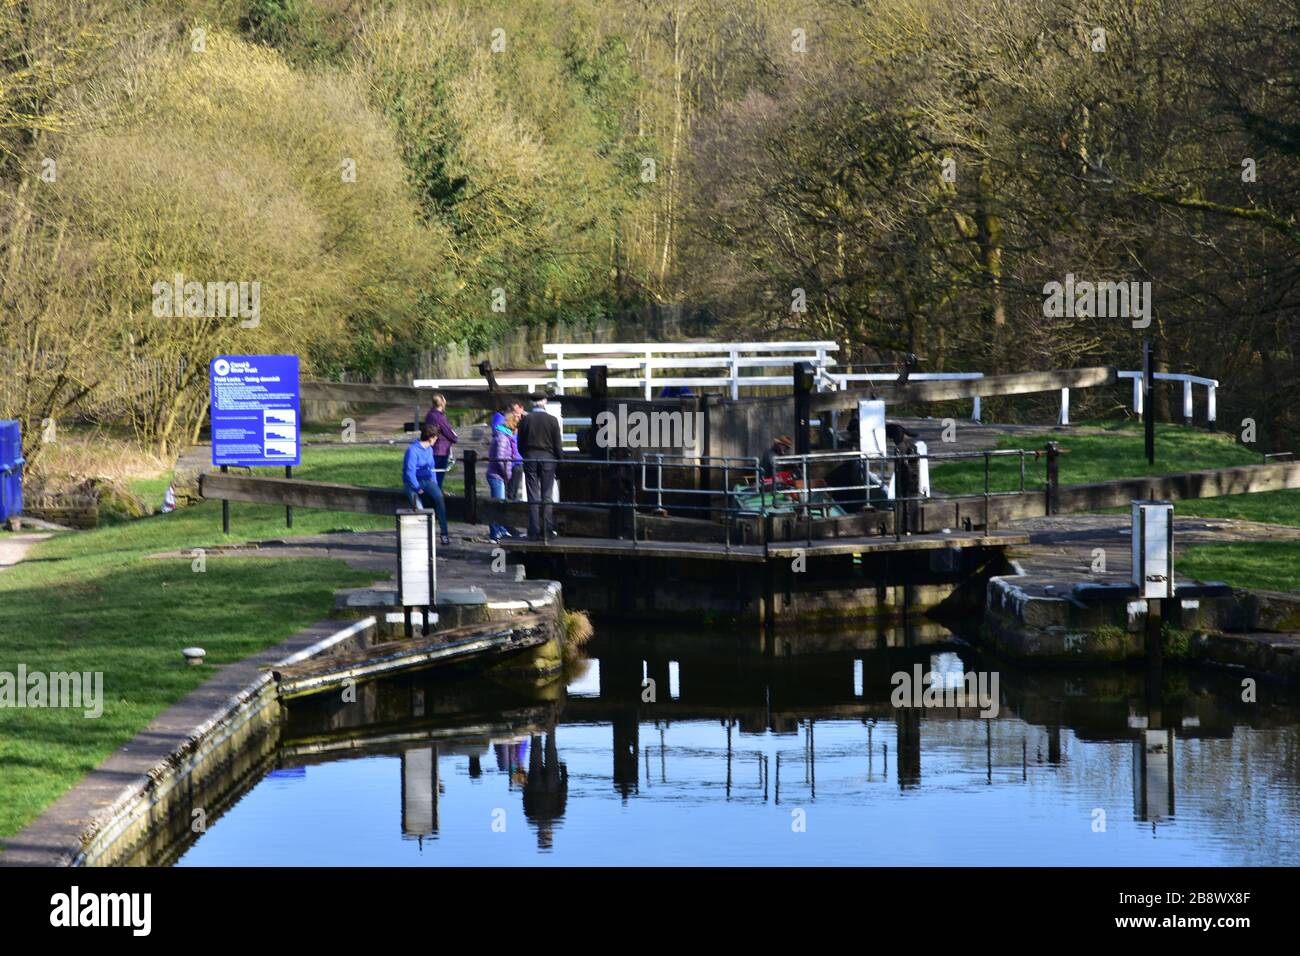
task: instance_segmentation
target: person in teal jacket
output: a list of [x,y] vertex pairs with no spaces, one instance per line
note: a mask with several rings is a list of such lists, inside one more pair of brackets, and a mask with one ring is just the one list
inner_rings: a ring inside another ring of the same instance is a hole
[[438,436],[437,428],[426,425],[421,429],[420,439],[408,445],[403,462],[403,485],[413,510],[423,510],[425,501],[431,502],[440,531],[441,543],[445,546],[450,544],[445,502],[442,491],[435,477],[435,458],[432,447]]

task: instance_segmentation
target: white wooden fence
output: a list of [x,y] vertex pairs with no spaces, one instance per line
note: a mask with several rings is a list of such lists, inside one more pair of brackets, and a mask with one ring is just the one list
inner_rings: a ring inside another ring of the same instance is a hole
[[[650,400],[656,388],[681,387],[724,390],[735,400],[743,389],[790,385],[790,364],[807,361],[813,368],[817,390],[824,391],[861,387],[863,383],[896,381],[898,373],[855,373],[834,371],[837,343],[828,340],[743,343],[669,343],[543,344],[548,374],[498,375],[497,383],[536,392],[552,388],[557,395],[586,388],[585,372],[593,366],[604,366],[615,373],[608,378],[609,388],[637,388]],[[1190,423],[1193,418],[1193,384],[1207,388],[1206,420],[1212,425],[1217,419],[1217,380],[1184,373],[1154,373],[1155,380],[1182,382],[1183,416]],[[975,380],[985,377],[982,372],[912,372],[908,381]],[[416,379],[415,387],[482,387],[483,378],[460,379]],[[1142,413],[1142,371],[1119,371],[1119,377],[1133,380],[1132,412]],[[1069,425],[1070,389],[1062,388],[1058,424]],[[971,420],[981,421],[981,397],[974,395]]]
[[[565,372],[583,372],[595,365],[602,365],[613,371],[636,372],[640,373],[608,378],[610,388],[641,388],[646,399],[654,398],[654,387],[726,388],[733,399],[739,398],[741,388],[789,385],[790,379],[789,366],[796,361],[809,362],[817,372],[835,364],[829,353],[838,351],[838,344],[830,341],[796,341],[788,342],[730,343],[544,344],[547,368],[555,372],[555,389],[563,395],[566,387],[585,387],[585,378],[566,379]],[[780,373],[773,375],[756,374],[747,370],[784,367]]]

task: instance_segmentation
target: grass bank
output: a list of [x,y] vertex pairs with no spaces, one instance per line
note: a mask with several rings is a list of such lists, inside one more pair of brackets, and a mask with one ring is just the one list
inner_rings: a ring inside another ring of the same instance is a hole
[[1176,566],[1179,573],[1201,580],[1219,580],[1240,588],[1300,592],[1300,542],[1284,541],[1259,541],[1192,546],[1176,556]]
[[[1163,475],[1195,470],[1262,463],[1262,455],[1226,435],[1175,425],[1159,425],[1156,430],[1156,465],[1147,464],[1142,427],[1132,423],[1090,423],[1098,431],[1061,436],[1060,443],[1066,453],[1060,458],[1060,480],[1063,485],[1085,484],[1123,478]],[[1228,518],[1300,526],[1300,489],[1180,501],[1175,504],[1177,515]],[[974,459],[932,466],[932,484],[936,493],[955,494],[983,493],[984,487],[984,462]],[[990,460],[990,491],[1014,491],[1020,488],[1020,459],[1004,457]],[[1045,489],[1045,458],[1026,457],[1024,490],[1039,491]],[[1001,449],[1033,448],[1025,439],[1009,437],[998,442]]]
[[[280,642],[300,628],[327,615],[335,589],[369,583],[374,577],[331,560],[213,559],[197,574],[190,559],[147,560],[149,554],[285,536],[282,507],[234,503],[231,536],[220,533],[220,503],[206,502],[194,507],[83,532],[56,535],[36,546],[23,563],[0,572],[0,671],[91,671],[103,672],[104,712],[96,719],[86,719],[80,710],[0,708],[0,838],[10,837],[161,712],[199,685],[217,668]],[[351,446],[306,453],[302,477],[391,485],[390,461],[401,452],[391,447]],[[298,509],[292,534],[391,527],[391,518]],[[209,651],[208,663],[198,668],[183,665],[179,649],[197,643]]]
[[[374,574],[352,571],[342,561],[226,558],[207,561],[202,574],[195,571],[192,559],[150,560],[148,555],[329,531],[391,529],[391,517],[296,508],[292,532],[284,527],[283,507],[232,502],[231,535],[221,534],[220,502],[211,501],[177,511],[56,536],[37,545],[23,563],[0,572],[0,671],[15,673],[21,663],[29,672],[102,671],[105,707],[102,716],[88,720],[80,710],[0,708],[0,838],[10,837],[165,709],[197,687],[218,667],[270,647],[328,613],[336,589],[370,583]],[[296,478],[397,488],[405,442],[388,445],[335,444],[305,447]],[[154,509],[160,506],[171,473],[129,476],[128,485]],[[206,665],[188,668],[180,658],[180,648],[198,643],[209,652]],[[460,493],[464,484],[455,472],[446,481],[447,492]],[[259,469],[257,473],[282,474],[279,469]]]
[[[307,445],[302,448],[302,463],[294,468],[293,477],[307,480],[387,488],[401,487],[401,465],[407,442],[390,444],[352,444],[336,443]],[[129,479],[126,483],[129,489],[140,497],[155,511],[159,508],[171,479],[171,471],[166,471],[155,475]],[[444,490],[449,494],[458,495],[464,492],[462,465],[459,458],[444,482]],[[249,469],[234,469],[235,473],[248,473],[283,478],[283,468],[264,467]],[[243,509],[244,505],[234,504],[232,508]],[[295,524],[301,512],[301,508],[295,515]]]

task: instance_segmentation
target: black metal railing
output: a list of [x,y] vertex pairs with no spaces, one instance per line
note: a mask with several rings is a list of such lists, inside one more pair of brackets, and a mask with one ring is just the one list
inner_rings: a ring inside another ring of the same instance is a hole
[[[814,515],[825,516],[837,506],[849,513],[841,502],[862,503],[858,513],[892,512],[895,537],[899,539],[908,528],[907,511],[916,502],[983,500],[984,528],[989,526],[991,500],[1026,494],[1027,461],[1043,457],[1044,451],[1024,449],[992,449],[983,451],[865,455],[859,451],[825,451],[773,457],[769,474],[757,456],[694,456],[654,453],[624,458],[526,458],[523,467],[529,462],[555,462],[558,481],[564,472],[586,469],[604,473],[603,487],[613,494],[565,497],[561,505],[625,510],[633,547],[639,539],[638,516],[648,511],[661,515],[676,514],[683,517],[701,514],[721,521],[725,548],[731,549],[733,523],[737,518],[757,517],[766,546],[770,516],[793,513],[805,519],[807,539],[811,544]],[[935,493],[919,487],[909,495],[909,486],[919,485],[920,463],[937,464],[973,459],[983,461],[983,490],[975,492]],[[1005,458],[1019,460],[1017,487],[1006,490],[992,489],[992,461]],[[823,474],[843,464],[858,464],[860,479],[826,484]],[[1054,446],[1048,445],[1048,498],[1052,498]],[[687,480],[675,484],[664,479],[675,471],[687,474]],[[466,476],[466,497],[476,495],[476,484]],[[477,515],[477,506],[467,501],[466,515]],[[721,476],[721,487],[715,487],[712,476]],[[639,473],[639,480],[626,480]]]

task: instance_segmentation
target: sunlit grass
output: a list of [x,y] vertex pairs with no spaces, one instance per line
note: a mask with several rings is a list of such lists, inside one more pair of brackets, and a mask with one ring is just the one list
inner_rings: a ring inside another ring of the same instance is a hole
[[[375,574],[354,571],[333,560],[212,559],[201,574],[193,571],[190,559],[142,560],[140,555],[163,543],[190,543],[181,536],[161,535],[155,529],[168,521],[159,517],[116,527],[111,534],[68,535],[37,550],[31,561],[0,573],[0,669],[13,674],[21,663],[30,671],[103,672],[104,706],[102,717],[87,719],[81,710],[0,708],[0,837],[11,836],[164,710],[211,677],[214,667],[236,661],[281,641],[305,625],[327,616],[337,587],[369,583]],[[196,643],[208,651],[208,663],[194,668],[184,664],[179,650]]]
[[[1226,435],[1173,425],[1157,426],[1155,464],[1146,463],[1144,437],[1141,425],[1108,423],[1094,426],[1105,429],[1104,434],[1077,434],[1061,436],[1060,481],[1062,485],[1086,484],[1123,478],[1166,475],[1188,471],[1263,463],[1263,456]],[[1300,489],[1178,501],[1175,510],[1180,515],[1232,518],[1300,526]],[[932,485],[936,494],[978,494],[984,491],[984,460],[978,459],[932,464]],[[1042,491],[1045,487],[1046,457],[1035,458],[1032,453],[1043,449],[1044,441],[1032,447],[1023,438],[1007,437],[998,442],[1001,449],[1026,449],[1024,491]],[[1021,490],[1019,457],[994,457],[989,460],[989,491],[1002,492]],[[941,453],[942,445],[930,449]]]
[[[339,561],[212,558],[200,574],[192,569],[192,558],[148,560],[148,555],[326,531],[392,528],[392,518],[296,508],[293,531],[285,530],[283,507],[232,502],[231,535],[221,533],[219,501],[82,532],[59,534],[37,545],[23,562],[0,573],[0,670],[12,672],[22,663],[31,671],[103,671],[106,701],[104,716],[91,721],[70,710],[0,708],[0,837],[12,835],[163,710],[202,683],[216,665],[233,662],[279,642],[300,628],[327,615],[336,588],[369,583],[376,575],[353,571]],[[393,487],[400,483],[402,445],[305,448],[301,477]],[[181,663],[180,649],[192,643],[206,647],[209,664],[194,669]],[[149,491],[160,500],[168,477],[155,478]]]
[[1262,541],[1201,545],[1190,547],[1176,557],[1178,573],[1204,581],[1213,580],[1223,581],[1235,587],[1283,591],[1300,591],[1300,542],[1288,541]]

